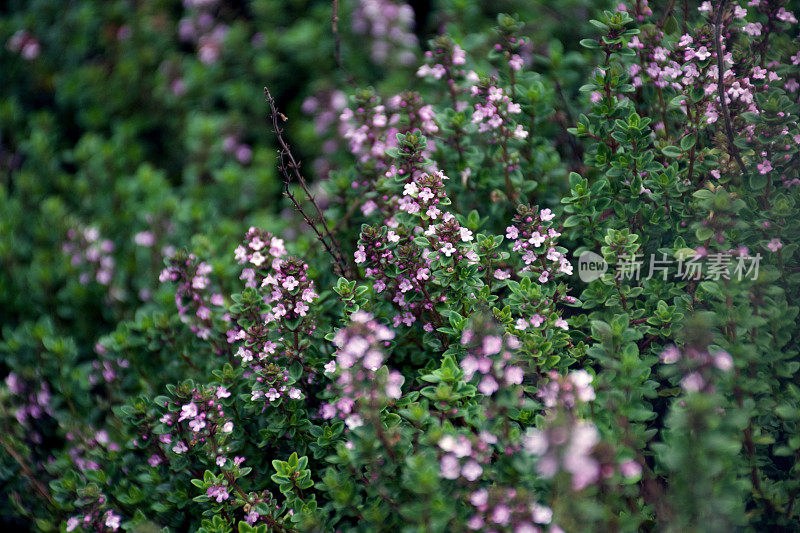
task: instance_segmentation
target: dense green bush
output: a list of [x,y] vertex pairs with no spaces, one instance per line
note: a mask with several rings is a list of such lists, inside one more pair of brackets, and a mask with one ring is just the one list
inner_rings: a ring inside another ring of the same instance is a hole
[[11,528],[36,530],[303,531],[672,531],[795,530],[800,526],[798,300],[800,56],[797,19],[786,1],[629,4],[445,1],[412,7],[387,0],[324,2],[227,1],[61,2],[38,0],[0,10],[2,86],[0,156],[6,180],[2,189],[0,395],[0,521]]

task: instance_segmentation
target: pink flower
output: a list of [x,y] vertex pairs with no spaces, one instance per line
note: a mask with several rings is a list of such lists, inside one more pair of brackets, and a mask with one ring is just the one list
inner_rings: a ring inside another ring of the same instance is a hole
[[553,511],[549,507],[542,505],[538,503],[535,503],[530,506],[532,520],[538,524],[548,524],[552,521]]
[[479,478],[483,471],[482,467],[474,460],[469,460],[463,467],[461,471],[462,476],[469,481],[474,481]]
[[629,479],[638,477],[641,473],[642,469],[641,465],[637,462],[633,460],[629,460],[624,462],[620,465],[620,471],[623,476],[624,477]]
[[219,503],[229,498],[229,494],[227,490],[224,486],[220,485],[213,485],[207,489],[207,495],[209,498],[213,498]]
[[196,418],[189,422],[189,425],[193,432],[197,433],[198,432],[205,427],[206,427],[206,424],[203,418]]
[[355,262],[358,264],[362,263],[366,261],[366,255],[363,244],[362,246],[361,244],[358,249],[354,254]]
[[474,506],[479,508],[486,505],[488,501],[488,491],[485,489],[480,489],[470,494],[470,503]]
[[773,252],[777,252],[779,249],[783,247],[783,245],[779,238],[774,238],[769,241],[769,243],[765,246]]
[[500,280],[505,280],[510,278],[511,277],[509,273],[508,272],[501,269],[496,269],[494,273],[494,278]]
[[440,460],[440,472],[442,477],[453,480],[459,478],[460,466],[458,459],[453,454],[447,454]]
[[491,336],[486,336],[483,340],[482,345],[483,355],[492,355],[497,353],[501,350],[502,346],[502,338],[498,336],[493,336],[489,335]]
[[499,389],[499,386],[496,380],[490,375],[485,375],[481,381],[478,386],[478,390],[483,394],[487,396],[491,395]]
[[732,356],[728,352],[724,351],[721,351],[714,354],[713,359],[714,365],[719,369],[726,372],[731,370],[734,364]]
[[251,256],[250,261],[250,262],[256,266],[260,266],[266,261],[266,257],[264,257],[261,253],[257,251]]
[[491,516],[491,520],[495,523],[503,525],[507,524],[509,522],[511,515],[511,510],[507,505],[501,504],[495,507],[493,511]]
[[514,138],[521,140],[523,140],[527,138],[528,134],[527,129],[526,131],[522,125],[517,125],[512,134]]
[[504,378],[507,384],[521,384],[524,377],[524,373],[522,369],[518,367],[514,366],[508,366],[505,370],[505,374]]
[[177,444],[171,449],[177,454],[181,454],[187,451],[188,451],[188,447],[186,445],[183,441],[178,441]]
[[770,161],[764,159],[762,163],[757,164],[757,167],[759,171],[762,175],[766,174],[772,170],[773,170],[773,168]]
[[676,346],[673,345],[666,348],[660,355],[660,359],[662,363],[667,364],[672,364],[677,362],[681,358],[681,353]]
[[301,301],[295,305],[295,312],[296,312],[298,316],[305,317],[310,308],[307,304]]
[[351,414],[345,419],[345,423],[349,429],[353,430],[363,425],[363,421],[359,414]]
[[120,527],[120,523],[121,517],[115,514],[110,510],[106,512],[105,525],[115,531]]
[[685,377],[680,382],[681,386],[685,391],[690,392],[696,392],[701,390],[705,386],[705,381],[701,375],[697,372],[691,372]]
[[193,402],[188,403],[182,406],[181,414],[178,421],[181,421],[187,419],[196,417],[198,413],[197,405]]

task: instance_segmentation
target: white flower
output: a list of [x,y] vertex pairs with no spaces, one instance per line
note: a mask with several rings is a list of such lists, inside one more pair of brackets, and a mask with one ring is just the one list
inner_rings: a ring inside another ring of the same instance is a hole
[[450,257],[454,252],[455,254],[456,250],[451,243],[448,242],[439,250],[448,257]]
[[363,421],[359,414],[351,414],[345,419],[345,423],[348,427],[348,428],[352,430],[359,427],[363,425]]
[[258,251],[251,256],[251,257],[250,261],[256,266],[260,266],[265,262],[266,258]]

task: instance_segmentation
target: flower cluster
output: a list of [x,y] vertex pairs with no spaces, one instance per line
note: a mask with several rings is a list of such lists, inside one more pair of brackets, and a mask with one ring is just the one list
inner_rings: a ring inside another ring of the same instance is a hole
[[188,254],[184,252],[178,252],[168,260],[168,265],[160,273],[159,280],[163,283],[170,281],[177,284],[175,300],[180,318],[198,338],[206,340],[211,337],[213,326],[212,308],[225,306],[223,295],[219,293],[210,293],[211,280],[208,276],[212,271],[212,267],[203,261],[199,261],[194,254]]
[[233,134],[228,134],[223,140],[222,146],[225,153],[229,154],[233,154],[239,163],[245,165],[251,162],[253,154],[252,148],[248,145],[240,141],[237,136]]
[[[361,181],[355,181],[350,185],[360,196],[374,188],[378,177],[392,174],[391,158],[387,156],[387,152],[398,147],[398,135],[418,130],[431,134],[438,132],[439,128],[434,119],[434,112],[432,106],[424,103],[417,93],[409,91],[394,96],[383,101],[371,91],[365,90],[356,94],[353,108],[345,108],[340,115],[340,135],[348,141],[350,151],[358,160],[366,174]],[[376,205],[373,201],[363,204],[362,210],[366,216],[375,210]],[[430,155],[435,147],[432,143],[421,155],[426,156]]]
[[572,488],[577,491],[582,490],[599,479],[601,472],[601,464],[593,455],[594,448],[600,441],[597,429],[591,421],[578,420],[568,425],[532,430],[526,437],[524,444],[527,451],[535,456],[539,457],[537,468],[539,475],[545,478],[552,478],[561,468],[572,476]]
[[41,442],[42,437],[36,427],[41,423],[37,422],[46,415],[53,416],[54,412],[51,405],[51,391],[47,382],[43,381],[39,382],[37,386],[33,383],[23,379],[11,371],[5,378],[5,384],[14,399],[13,415],[19,424],[24,425],[29,432],[28,436],[34,442]]
[[169,456],[168,451],[179,456],[193,449],[204,449],[220,465],[225,463],[222,444],[234,428],[234,423],[226,413],[223,404],[226,399],[232,395],[224,386],[203,386],[188,389],[173,400],[164,399],[162,407],[166,411],[159,420],[160,424],[152,431],[141,434],[134,444],[154,449],[154,453],[149,460],[150,466],[156,466]]
[[[547,424],[543,427],[531,429],[523,440],[523,446],[530,453],[538,458],[537,469],[540,475],[546,478],[552,478],[561,469],[571,476],[573,490],[582,490],[602,477],[608,479],[615,471],[613,459],[606,450],[599,447],[600,439],[596,426],[590,421],[577,418],[573,412],[578,406],[595,399],[595,392],[592,384],[593,378],[586,370],[576,370],[563,377],[556,372],[550,372],[550,381],[540,388],[538,395],[547,411]],[[625,473],[632,474],[635,467],[624,462],[624,468],[620,467]]]
[[335,358],[325,365],[325,373],[335,377],[335,383],[329,388],[336,391],[337,400],[332,403],[323,403],[319,414],[325,419],[338,417],[344,420],[349,429],[354,429],[364,424],[362,415],[366,412],[377,412],[388,401],[400,398],[404,377],[396,370],[381,372],[385,359],[384,351],[390,344],[395,335],[391,329],[377,322],[371,314],[364,311],[357,311],[351,315],[350,325],[337,331],[333,340],[336,347]]
[[[287,328],[294,333],[311,334],[315,327],[308,316],[310,305],[318,298],[313,281],[307,275],[308,265],[299,258],[288,256],[282,240],[265,231],[251,227],[246,236],[246,244],[237,248],[235,253],[238,263],[248,265],[243,271],[241,278],[245,280],[248,287],[259,287],[266,290],[267,294],[263,298],[263,302],[271,307],[263,309],[261,324],[286,329],[286,325],[280,323],[292,320],[300,320],[300,329]],[[234,330],[228,332],[229,340],[243,338],[241,331]],[[269,353],[274,353],[274,348],[265,350]]]
[[87,428],[88,434],[80,429],[75,431],[68,432],[65,436],[70,446],[68,451],[70,459],[80,472],[85,472],[88,470],[99,471],[103,469],[97,461],[95,451],[100,453],[104,450],[115,452],[121,451],[118,443],[110,440],[110,436],[106,430],[95,431],[90,427]]
[[687,392],[714,391],[712,371],[713,368],[725,372],[731,371],[735,365],[732,356],[726,350],[717,350],[712,354],[709,350],[690,345],[685,346],[682,350],[674,345],[670,345],[663,350],[660,355],[661,362],[668,365],[679,363],[684,376],[680,380],[681,387]]
[[227,25],[217,22],[212,12],[213,7],[217,4],[218,0],[184,0],[185,7],[191,12],[179,21],[178,32],[181,40],[197,44],[197,54],[200,61],[207,65],[216,63],[220,57],[228,29]]
[[481,432],[480,434],[468,436],[461,434],[455,435],[446,435],[439,440],[438,446],[444,453],[440,460],[440,476],[446,479],[453,480],[462,479],[470,483],[477,482],[484,472],[484,467],[492,462],[492,457],[495,450],[493,446],[498,443],[498,438],[490,432]]
[[416,59],[415,49],[417,45],[417,38],[413,32],[414,20],[414,12],[410,5],[404,2],[397,3],[391,0],[359,0],[358,5],[352,16],[352,29],[358,35],[368,36],[372,39],[370,48],[372,60],[378,64],[397,63],[401,65],[408,65],[413,63]]
[[66,523],[66,531],[69,532],[75,531],[79,526],[82,530],[97,531],[116,531],[120,528],[121,516],[116,514],[110,508],[102,512],[101,507],[105,501],[105,497],[101,495],[97,499],[97,505],[90,507],[87,513],[82,516],[73,516],[68,519]]
[[583,402],[588,402],[595,399],[595,392],[592,385],[593,377],[585,370],[578,370],[570,372],[566,377],[560,376],[557,372],[551,371],[549,375],[550,381],[537,392],[537,396],[541,399],[545,408],[549,409],[558,406],[563,406],[569,408],[573,408],[578,401]]
[[563,248],[559,247],[556,239],[562,234],[553,227],[553,220],[556,216],[547,208],[543,209],[533,206],[519,205],[512,224],[506,228],[506,238],[513,242],[512,250],[520,254],[525,266],[521,268],[520,272],[530,272],[537,281],[543,284],[559,277],[573,274],[573,268],[568,260]]
[[313,165],[316,174],[323,177],[328,176],[333,167],[329,156],[335,153],[342,147],[337,130],[346,128],[346,124],[339,124],[339,116],[347,105],[348,99],[344,92],[340,90],[324,90],[306,98],[301,105],[301,111],[305,114],[313,117],[314,131],[317,137],[324,139],[321,146],[322,156],[314,160]]
[[459,45],[448,38],[441,37],[433,41],[435,47],[431,50],[425,52],[426,63],[419,67],[417,71],[417,76],[422,77],[430,77],[437,80],[445,78],[450,86],[455,86],[455,79],[467,75],[461,68],[466,62],[466,53]]
[[[472,86],[470,90],[471,94],[476,100],[471,120],[473,124],[477,124],[478,132],[490,132],[491,142],[505,143],[511,138],[521,140],[528,136],[528,132],[521,124],[517,124],[510,116],[522,113],[520,104],[514,103],[495,78],[487,78]],[[513,171],[516,166],[508,168]]]
[[552,523],[554,513],[549,507],[532,500],[530,494],[521,489],[495,486],[474,490],[469,496],[469,501],[475,511],[467,522],[469,528],[478,531],[512,531],[516,533],[538,533],[545,529],[551,533],[560,533],[564,531],[558,526]]
[[251,396],[252,401],[264,399],[269,402],[275,402],[284,397],[295,401],[304,397],[302,391],[293,386],[294,380],[290,379],[288,370],[283,366],[304,358],[309,336],[314,333],[316,326],[310,308],[318,297],[313,281],[307,275],[308,265],[298,258],[288,256],[282,240],[265,231],[252,227],[245,236],[245,244],[238,247],[235,254],[240,264],[249,265],[244,269],[242,277],[250,288],[259,288],[258,297],[232,316],[236,325],[226,333],[229,344],[241,341],[235,355],[255,378]]
[[[509,335],[502,337],[495,334],[479,335],[471,329],[465,329],[462,335],[461,343],[467,350],[467,355],[461,359],[460,364],[467,381],[476,380],[478,391],[487,396],[491,396],[502,387],[506,390],[513,390],[514,386],[522,384],[525,376],[525,372],[522,367],[513,362],[514,357],[513,352],[519,348],[520,344],[516,337]],[[517,394],[521,397],[521,390],[517,388]]]
[[112,240],[102,238],[99,230],[95,227],[85,227],[71,228],[67,233],[67,239],[62,246],[62,252],[70,257],[71,265],[82,269],[79,279],[81,284],[86,285],[93,279],[103,285],[110,285],[114,277],[115,263],[113,255],[115,246]]

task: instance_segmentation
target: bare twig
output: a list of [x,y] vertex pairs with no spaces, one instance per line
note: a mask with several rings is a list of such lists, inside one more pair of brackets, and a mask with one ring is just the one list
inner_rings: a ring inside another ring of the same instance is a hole
[[741,170],[742,174],[746,174],[746,168],[738,149],[734,143],[734,135],[731,121],[726,99],[726,94],[724,88],[724,65],[721,44],[722,38],[721,34],[722,16],[728,0],[722,0],[719,4],[714,23],[715,37],[715,47],[718,71],[718,90],[724,121],[726,134],[731,151]]
[[[278,119],[286,121],[287,117],[276,109],[274,99],[266,86],[264,91],[269,106],[273,129],[278,141],[279,169],[283,178],[285,193],[292,202],[297,210],[315,233],[318,239],[332,257],[340,275],[349,276],[349,269],[339,244],[329,229],[323,213],[308,187],[306,182],[299,169],[300,165],[296,161],[289,146],[284,139]],[[301,187],[318,214],[318,220],[322,227],[321,232],[316,223],[305,211],[291,191],[290,185],[293,181],[297,182]]]

